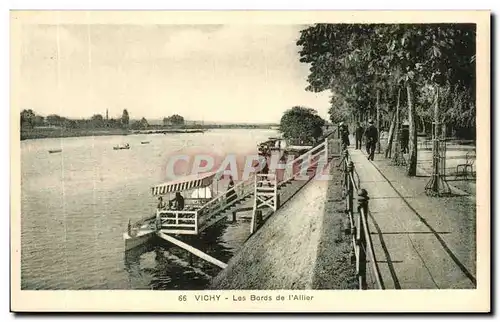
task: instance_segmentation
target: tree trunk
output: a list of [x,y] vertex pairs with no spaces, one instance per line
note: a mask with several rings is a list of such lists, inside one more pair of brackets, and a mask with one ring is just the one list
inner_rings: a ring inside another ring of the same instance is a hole
[[415,108],[413,105],[413,94],[414,92],[413,85],[409,80],[406,86],[407,90],[408,110],[409,132],[409,157],[407,169],[407,176],[416,176],[417,164],[417,140],[416,121],[416,117]]
[[426,131],[426,127],[425,123],[424,118],[420,116],[419,118],[420,120],[422,130],[423,134],[424,134],[428,133]]
[[379,102],[380,92],[381,91],[377,90],[376,95],[376,125],[378,134],[377,143],[377,153],[380,153],[381,146],[380,143],[380,109]]
[[394,130],[396,123],[396,112],[393,112],[393,114],[388,136],[387,145],[385,149],[385,158],[390,158],[392,149],[393,140]]
[[396,106],[396,110],[395,114],[396,114],[395,126],[394,141],[393,139],[394,145],[394,151],[392,151],[392,155],[393,161],[397,164],[399,163],[400,155],[400,150],[401,148],[399,144],[400,137],[399,139],[400,119],[400,111],[401,91],[401,87],[399,87],[398,90]]

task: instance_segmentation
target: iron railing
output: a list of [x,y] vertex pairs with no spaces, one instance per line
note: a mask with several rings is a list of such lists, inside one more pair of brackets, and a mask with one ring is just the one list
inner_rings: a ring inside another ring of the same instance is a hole
[[[356,271],[360,289],[364,290],[368,288],[367,283],[367,263],[370,263],[371,272],[374,277],[374,287],[378,289],[384,289],[379,267],[378,266],[368,223],[369,205],[369,198],[368,193],[365,189],[361,188],[360,179],[353,162],[350,157],[347,149],[343,149],[343,157],[341,162],[343,175],[342,183],[344,195],[346,199],[346,212],[349,217],[349,224],[350,228],[347,233],[351,233],[356,264]],[[357,191],[357,208],[354,207],[354,192]]]

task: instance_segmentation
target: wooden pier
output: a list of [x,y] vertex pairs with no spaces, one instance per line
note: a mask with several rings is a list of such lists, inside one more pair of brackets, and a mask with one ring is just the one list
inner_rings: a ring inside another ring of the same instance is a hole
[[[252,210],[252,216],[250,228],[250,234],[254,233],[263,221],[263,213],[266,208],[268,216],[278,210],[280,206],[280,193],[295,180],[310,180],[316,173],[317,169],[327,165],[328,159],[328,139],[325,139],[322,143],[318,144],[299,156],[284,165],[283,169],[278,169],[271,173],[264,174],[260,173],[254,174],[247,179],[238,183],[232,188],[198,207],[187,207],[183,210],[157,210],[154,222],[155,230],[153,235],[149,227],[145,229],[136,237],[131,237],[130,230],[128,236],[124,236],[126,243],[126,250],[139,244],[138,238],[146,239],[155,235],[221,268],[225,268],[226,264],[175,238],[171,235],[197,235],[221,220],[230,216],[236,221],[236,212],[243,210]],[[208,177],[196,180],[204,180]]]

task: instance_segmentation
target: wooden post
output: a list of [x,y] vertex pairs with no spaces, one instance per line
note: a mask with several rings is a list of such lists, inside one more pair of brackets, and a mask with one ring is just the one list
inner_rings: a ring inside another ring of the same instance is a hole
[[256,213],[256,224],[258,224],[262,223],[263,219],[262,214],[262,210],[257,210]]
[[161,217],[160,212],[158,209],[156,212],[156,229],[157,231],[161,230]]
[[347,168],[348,152],[346,149],[344,152],[343,165],[344,178],[344,182],[347,186],[347,179],[348,173]]
[[353,177],[354,165],[352,161],[349,161],[348,168],[348,177],[347,175],[348,181],[348,210],[351,214],[353,211],[353,207],[354,189],[353,184],[351,181],[351,177]]
[[236,211],[233,211],[232,214],[232,221],[233,223],[237,221]]
[[202,258],[208,262],[213,264],[223,269],[227,268],[227,264],[222,262],[203,252],[171,236],[161,232],[159,232],[158,235],[161,238],[177,246],[182,248],[187,251],[192,253],[198,257]]
[[380,136],[380,109],[379,102],[380,92],[381,91],[377,90],[376,97],[376,118],[378,135],[377,144],[377,153],[381,153]]
[[329,158],[328,151],[329,153],[328,148],[328,138],[325,138],[325,143],[324,141],[325,146],[324,149],[326,158],[326,162],[328,162],[328,156]]
[[[189,261],[189,265],[192,266],[193,266],[194,262],[193,253],[188,251]],[[193,239],[190,235],[188,238],[188,242],[189,241],[191,245],[193,241]]]
[[254,178],[255,182],[254,187],[254,203],[253,207],[252,216],[250,227],[250,234],[253,234],[254,230],[255,232],[256,220],[256,213],[258,205],[257,200],[257,189],[258,179],[258,175],[256,174]]
[[194,217],[194,218],[195,234],[197,235],[199,230],[198,223],[198,219],[199,215],[198,210],[197,210]]
[[365,189],[361,189],[358,193],[358,210],[360,218],[360,223],[358,228],[359,232],[359,265],[358,276],[360,289],[367,290],[366,275],[366,250],[367,246],[365,233],[362,222],[366,220],[366,216],[368,215],[368,201],[369,199],[367,191]]

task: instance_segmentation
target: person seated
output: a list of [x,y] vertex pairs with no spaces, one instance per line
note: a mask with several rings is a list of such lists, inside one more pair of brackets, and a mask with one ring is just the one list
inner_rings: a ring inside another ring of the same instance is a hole
[[164,202],[162,197],[160,196],[158,199],[159,203],[158,201],[157,209],[160,210],[166,210],[167,206],[165,202]]
[[170,201],[171,209],[179,211],[184,209],[184,198],[181,194],[180,192],[176,192],[175,197],[175,198]]

